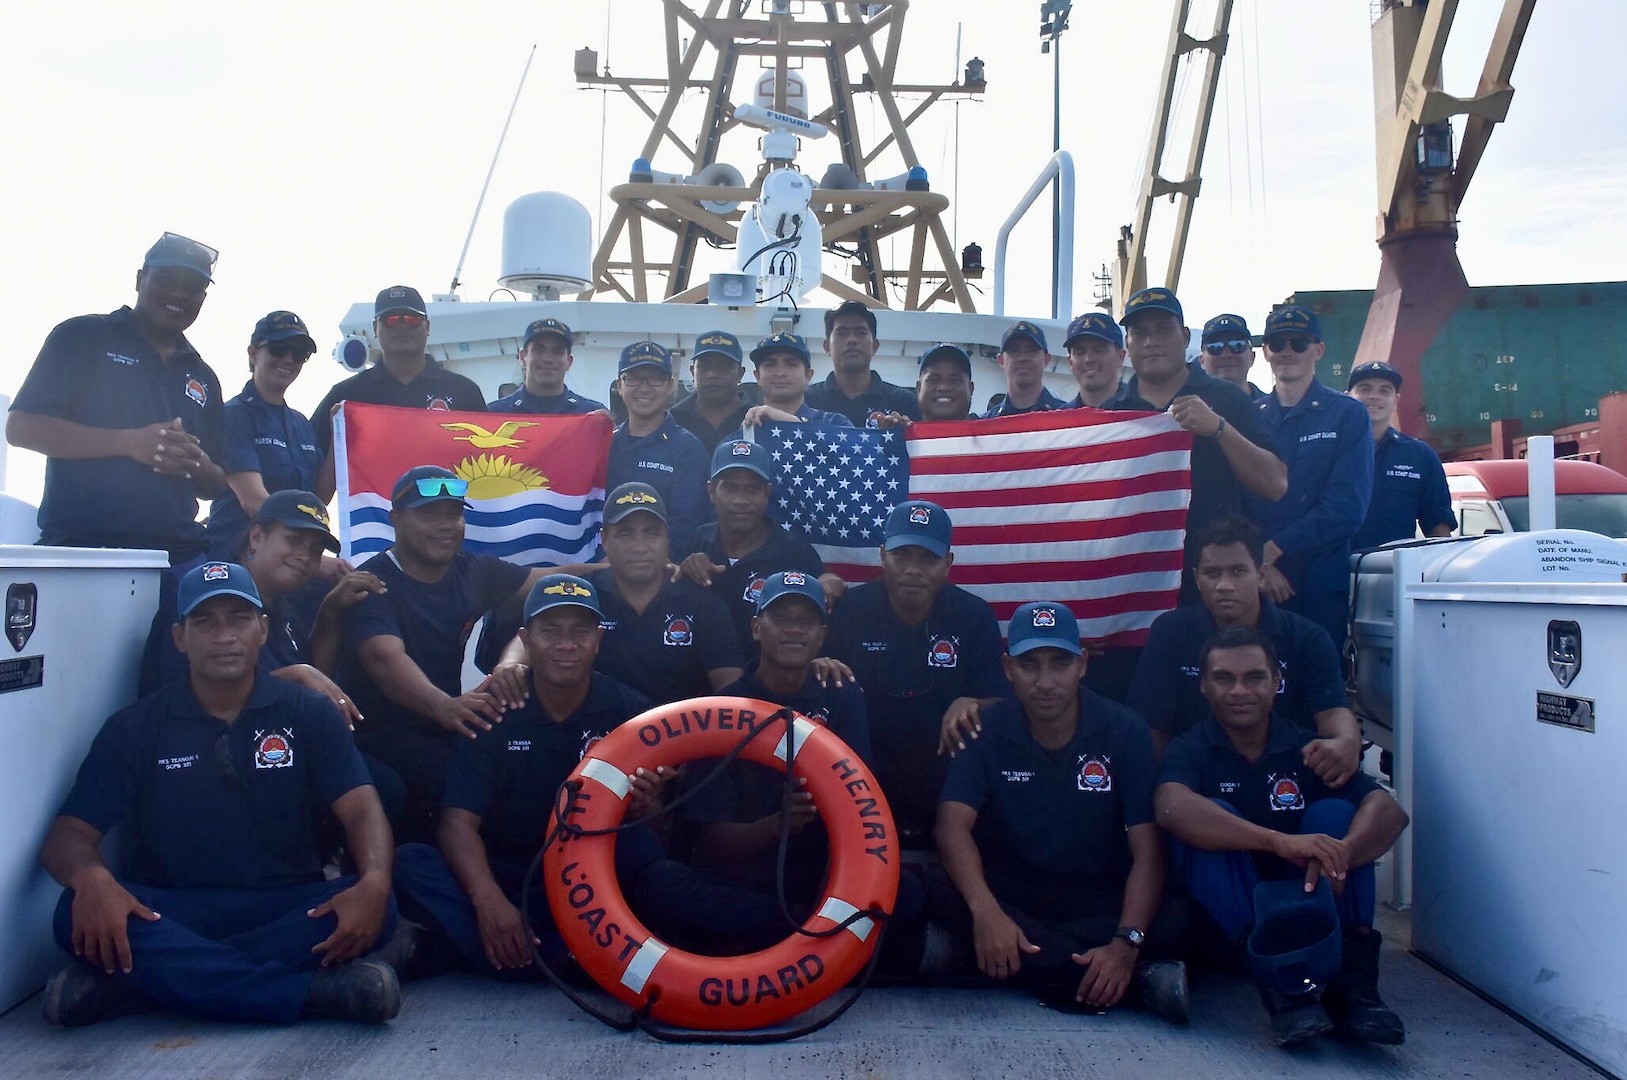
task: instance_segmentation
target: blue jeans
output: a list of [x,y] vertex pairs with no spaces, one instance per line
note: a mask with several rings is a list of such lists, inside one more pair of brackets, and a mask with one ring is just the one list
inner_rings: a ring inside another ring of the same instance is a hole
[[[166,1007],[195,1016],[228,1021],[256,1020],[292,1024],[299,1016],[321,956],[310,951],[336,930],[336,915],[312,918],[306,912],[357,883],[354,875],[333,880],[264,889],[168,889],[120,881],[123,887],[162,918],[151,922],[132,915],[127,922],[133,965],[130,974],[116,973],[115,978],[133,985]],[[63,949],[72,952],[72,890],[64,890],[54,916],[55,939]],[[392,898],[381,934],[371,948],[380,947],[395,932],[396,908]]]

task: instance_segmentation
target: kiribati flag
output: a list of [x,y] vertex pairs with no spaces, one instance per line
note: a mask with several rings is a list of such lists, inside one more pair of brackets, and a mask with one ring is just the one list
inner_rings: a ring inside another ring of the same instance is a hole
[[340,534],[345,557],[358,562],[387,548],[394,540],[389,518],[391,488],[400,475],[415,465],[442,465],[469,482],[466,549],[528,566],[590,561],[597,548],[604,501],[607,454],[613,432],[611,421],[601,414],[578,416],[535,416],[423,410],[345,402],[335,422],[335,459],[338,487]]

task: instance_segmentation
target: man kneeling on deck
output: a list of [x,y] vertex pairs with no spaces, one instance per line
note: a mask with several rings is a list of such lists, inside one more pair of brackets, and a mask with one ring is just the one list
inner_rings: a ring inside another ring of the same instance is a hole
[[[450,764],[443,793],[437,847],[420,843],[402,845],[397,854],[395,885],[406,917],[443,936],[440,941],[420,934],[403,969],[415,975],[430,974],[446,965],[445,940],[474,968],[502,975],[542,976],[533,959],[532,945],[539,945],[544,959],[555,971],[566,958],[563,942],[554,931],[541,874],[534,875],[527,927],[520,911],[526,869],[548,836],[560,786],[592,745],[629,718],[649,709],[648,699],[593,668],[603,631],[599,592],[587,579],[558,573],[538,580],[526,598],[519,637],[529,660],[529,695],[524,705],[508,713],[501,726],[479,732],[473,740],[460,742]],[[639,869],[661,855],[660,843],[649,829],[635,828],[619,835],[616,850],[617,873],[623,882],[635,881]],[[671,771],[664,768],[632,777],[634,795],[626,820],[647,815]]]
[[[1254,628],[1230,627],[1209,638],[1200,657],[1201,687],[1212,715],[1168,746],[1155,795],[1158,822],[1177,842],[1177,859],[1193,898],[1207,910],[1229,941],[1250,953],[1260,990],[1281,1046],[1301,1042],[1336,1027],[1343,1033],[1373,1042],[1398,1044],[1404,1041],[1403,1023],[1379,998],[1377,986],[1380,933],[1373,928],[1375,909],[1374,860],[1389,850],[1409,821],[1394,799],[1363,772],[1334,790],[1306,763],[1300,749],[1303,736],[1293,725],[1271,713],[1282,676],[1271,637]],[[1244,941],[1258,921],[1256,886],[1263,881],[1304,881],[1304,893],[1312,894],[1323,877],[1330,886],[1342,938],[1342,958],[1321,991],[1314,976],[1285,987],[1260,943]]]
[[1017,608],[1009,625],[1009,652],[1001,660],[1016,695],[983,710],[983,734],[952,759],[934,833],[943,864],[926,872],[932,918],[973,943],[978,969],[991,978],[1034,989],[1054,1008],[1097,1013],[1130,999],[1177,1023],[1188,1018],[1185,965],[1173,959],[1182,935],[1176,913],[1163,903],[1164,857],[1161,838],[1152,816],[1154,757],[1149,733],[1135,714],[1081,686],[1086,666],[1075,615],[1062,603],[1030,603]]
[[[197,1017],[288,1022],[314,1014],[380,1023],[397,1015],[400,997],[395,973],[385,964],[355,959],[387,939],[396,919],[390,892],[392,836],[369,774],[335,705],[320,693],[255,672],[268,625],[249,571],[236,564],[209,562],[190,571],[179,583],[175,644],[189,659],[191,674],[111,716],[100,731],[45,841],[41,863],[66,889],[56,911],[55,934],[60,945],[80,958],[54,974],[46,986],[45,1015],[51,1023],[76,1026],[159,1004]],[[343,827],[358,873],[325,881],[312,819],[318,805],[328,805]],[[104,834],[123,821],[127,866],[115,877],[97,850]]]

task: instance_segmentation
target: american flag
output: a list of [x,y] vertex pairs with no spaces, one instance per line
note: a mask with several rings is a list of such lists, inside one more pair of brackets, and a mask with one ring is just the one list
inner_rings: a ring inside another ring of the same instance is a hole
[[991,603],[1003,627],[1017,606],[1036,599],[1066,602],[1078,617],[1084,639],[1107,645],[1141,645],[1154,618],[1174,606],[1179,586],[1190,484],[1191,437],[1165,413],[1112,412],[1078,408],[985,420],[912,424],[904,431],[859,430],[808,425],[766,424],[758,437],[769,450],[776,471],[774,513],[787,528],[805,533],[833,571],[854,582],[877,577],[881,534],[887,513],[903,498],[927,499],[946,507],[954,524],[952,581]]

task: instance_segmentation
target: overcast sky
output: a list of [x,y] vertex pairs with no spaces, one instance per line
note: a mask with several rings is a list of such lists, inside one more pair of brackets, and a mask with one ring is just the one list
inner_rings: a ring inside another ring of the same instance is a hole
[[[180,231],[221,249],[215,285],[190,336],[234,394],[247,374],[243,350],[254,320],[273,308],[292,308],[309,322],[322,348],[290,395],[307,410],[343,372],[327,358],[343,311],[393,282],[446,291],[515,85],[532,43],[537,53],[463,271],[465,299],[485,300],[496,284],[503,207],[528,190],[561,190],[583,201],[602,225],[602,187],[622,181],[648,126],[630,100],[574,86],[572,53],[591,45],[618,75],[661,75],[662,38],[659,0],[391,5],[154,3],[14,4],[0,15],[0,151],[3,155],[0,290],[13,343],[0,366],[0,392],[13,393],[51,326],[70,316],[129,303],[142,253],[164,230]],[[1295,289],[1369,288],[1377,277],[1369,0],[1238,0],[1181,292],[1192,323],[1226,309],[1256,320]],[[1627,39],[1627,5],[1615,0],[1546,0],[1538,6],[1513,79],[1517,92],[1508,122],[1497,130],[1464,207],[1460,253],[1472,284],[1620,279],[1627,235],[1627,124],[1619,107],[1620,41]],[[919,0],[910,7],[900,80],[951,81],[958,28],[963,60],[977,54],[987,65],[988,93],[958,108],[940,103],[912,131],[935,190],[956,196],[954,246],[980,242],[991,269],[997,229],[1051,152],[1052,60],[1039,54],[1038,3]],[[1118,227],[1131,219],[1173,2],[1078,3],[1062,48],[1062,140],[1080,168],[1075,311],[1092,303],[1090,274],[1111,257]],[[1049,315],[1049,223],[1038,214],[1014,233],[1007,313]],[[1472,92],[1500,3],[1464,2],[1446,61],[1447,90]],[[38,490],[38,459],[16,450],[9,455],[13,491]],[[829,143],[805,143],[802,166],[817,177],[836,155]],[[749,135],[725,141],[726,156],[749,175],[756,158]],[[1168,217],[1155,217],[1150,262],[1156,277],[1166,257]],[[860,99],[861,128],[881,127],[875,105]],[[1208,25],[1213,3],[1197,0],[1193,27]],[[992,311],[992,280],[984,278],[979,310]],[[656,168],[683,172],[679,158],[656,156]],[[878,163],[873,176],[902,170],[894,157]],[[815,79],[816,108],[829,99]]]

